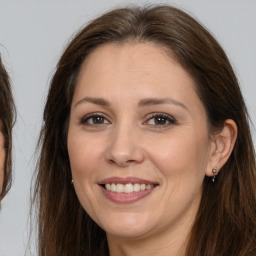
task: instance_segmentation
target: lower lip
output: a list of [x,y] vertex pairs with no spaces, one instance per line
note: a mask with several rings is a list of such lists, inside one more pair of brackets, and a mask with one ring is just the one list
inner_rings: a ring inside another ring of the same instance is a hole
[[153,189],[146,190],[130,193],[118,193],[106,190],[106,189],[101,186],[100,187],[104,195],[110,200],[116,203],[124,204],[133,203],[147,196],[152,193],[155,189],[156,187],[151,188]]

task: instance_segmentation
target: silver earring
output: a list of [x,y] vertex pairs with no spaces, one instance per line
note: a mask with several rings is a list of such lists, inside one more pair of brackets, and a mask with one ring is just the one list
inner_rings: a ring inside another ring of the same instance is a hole
[[212,178],[212,183],[216,182],[215,181],[215,179],[218,173],[218,170],[216,168],[212,170],[212,172],[214,176]]
[[74,184],[74,180],[72,178],[71,182],[72,186]]

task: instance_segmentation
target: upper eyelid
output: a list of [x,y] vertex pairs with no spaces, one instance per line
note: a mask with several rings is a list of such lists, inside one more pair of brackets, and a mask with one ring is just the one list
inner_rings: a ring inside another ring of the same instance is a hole
[[[144,123],[149,120],[155,117],[160,116],[171,119],[173,121],[177,122],[177,120],[173,115],[165,113],[166,112],[151,112],[153,113],[149,113],[144,116],[144,120],[146,120],[142,122]],[[97,116],[101,116],[107,120],[108,122],[112,122],[113,121],[111,117],[105,113],[99,112],[94,112],[87,114],[80,118],[80,122],[84,121],[83,120],[91,118]]]
[[[178,124],[177,119],[173,117],[173,116],[169,114],[163,113],[159,112],[161,113],[156,113],[150,114],[152,115],[145,120],[143,124],[146,125],[160,129],[161,128],[166,128],[170,127],[169,128],[173,126]],[[170,122],[166,124],[147,124],[150,120],[156,118],[154,117],[158,117],[159,116],[166,119],[167,122]]]
[[91,113],[90,113],[83,115],[82,119],[87,118],[93,117],[96,116],[101,116],[107,119],[111,118],[106,114],[101,112],[93,112]]
[[103,113],[98,112],[94,112],[92,113],[84,115],[81,119],[80,117],[80,123],[84,122],[84,121],[94,117],[96,116],[100,116],[107,120],[109,122],[111,122],[110,117],[107,115]]
[[148,119],[148,120],[157,116],[160,116],[172,119],[172,120],[176,120],[176,118],[172,115],[162,112],[155,112],[148,114],[144,117]]

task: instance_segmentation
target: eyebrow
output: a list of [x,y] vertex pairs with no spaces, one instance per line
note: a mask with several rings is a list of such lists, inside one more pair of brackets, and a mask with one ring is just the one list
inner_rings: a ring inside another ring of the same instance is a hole
[[[171,104],[175,104],[173,105],[179,106],[187,110],[189,109],[182,103],[173,99],[169,98],[148,98],[140,100],[139,104],[139,107],[144,107],[152,105]],[[75,106],[76,108],[78,104],[79,105],[83,103],[90,103],[101,106],[110,106],[110,102],[102,98],[96,98],[88,97],[84,97],[75,104]]]
[[146,98],[148,99],[144,99],[139,102],[139,106],[144,107],[144,106],[153,105],[169,104],[173,104],[181,107],[187,110],[189,109],[182,103],[173,99],[169,98],[159,98],[161,99],[155,98]]
[[75,106],[76,108],[77,106],[78,105],[82,103],[92,103],[96,105],[105,106],[110,106],[110,103],[104,99],[100,98],[96,98],[87,97],[83,98],[76,103]]

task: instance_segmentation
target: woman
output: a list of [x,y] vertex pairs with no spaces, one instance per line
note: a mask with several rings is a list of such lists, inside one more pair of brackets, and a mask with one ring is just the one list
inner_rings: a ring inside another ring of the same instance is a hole
[[8,75],[2,62],[0,57],[0,126],[1,130],[0,135],[0,202],[8,191],[10,187],[11,179],[11,172],[12,162],[11,158],[12,148],[12,129],[14,122],[15,111],[14,107],[14,103],[13,99]]
[[44,112],[44,125],[41,132],[41,148],[35,194],[39,204],[39,255],[134,255],[220,255],[256,255],[256,229],[256,177],[255,154],[248,124],[248,114],[235,75],[225,54],[217,42],[199,23],[182,11],[168,6],[158,6],[146,8],[125,8],[112,11],[93,21],[76,35],[63,53],[52,80]]

